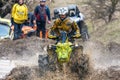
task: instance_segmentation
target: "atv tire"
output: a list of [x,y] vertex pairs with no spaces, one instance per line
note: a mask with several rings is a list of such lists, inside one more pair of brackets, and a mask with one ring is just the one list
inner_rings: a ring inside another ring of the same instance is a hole
[[80,80],[82,80],[82,77],[83,79],[88,72],[89,66],[89,60],[87,55],[85,54],[83,54],[83,47],[81,46],[79,46],[75,48],[71,56],[71,64],[70,68],[71,66],[71,71],[77,73],[80,78]]
[[46,55],[39,55],[38,60],[38,64],[39,68],[40,76],[43,76],[46,71],[47,69],[48,71],[48,64],[49,66],[48,61],[48,56]]
[[49,54],[43,55],[39,55],[38,60],[39,69],[40,73],[40,76],[43,76],[44,75],[46,71],[55,71],[56,69],[56,62],[55,64],[56,59],[55,61],[56,57],[54,53],[54,50],[50,49],[47,49],[48,53]]
[[48,56],[48,60],[49,66],[48,66],[51,71],[55,71],[56,69],[57,57],[57,56],[54,49],[50,48],[47,48]]

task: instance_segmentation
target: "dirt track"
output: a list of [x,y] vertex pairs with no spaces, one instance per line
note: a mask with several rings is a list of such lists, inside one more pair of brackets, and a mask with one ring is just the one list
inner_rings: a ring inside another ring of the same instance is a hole
[[[20,40],[14,41],[15,42],[10,41],[4,42],[0,44],[0,56],[3,57],[3,56],[6,57],[6,58],[14,61],[18,67],[11,72],[11,74],[4,80],[9,80],[8,78],[12,78],[10,80],[40,80],[62,80],[60,79],[67,80],[79,80],[79,76],[77,74],[70,71],[70,68],[66,68],[66,74],[62,73],[64,72],[54,71],[56,72],[47,70],[44,75],[40,75],[44,73],[42,73],[38,66],[38,54],[45,54],[47,53],[43,50],[44,48],[44,46],[48,43],[42,43],[42,41],[38,38],[32,37],[32,38]],[[120,72],[119,74],[120,68],[119,60],[120,54],[119,56],[120,45],[116,43],[112,42],[109,44],[105,46],[101,43],[97,42],[93,42],[89,41],[90,42],[86,42],[85,46],[84,44],[85,50],[84,48],[84,53],[89,55],[90,61],[90,66],[91,66],[89,70],[89,74],[88,75],[86,74],[85,80],[119,80],[120,76]]]

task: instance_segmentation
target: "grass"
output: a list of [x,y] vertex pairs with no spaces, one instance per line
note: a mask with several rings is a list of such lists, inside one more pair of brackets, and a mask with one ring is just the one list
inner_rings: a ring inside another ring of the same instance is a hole
[[[104,26],[103,26],[103,29],[99,29],[98,31],[96,31],[96,33],[94,34],[98,35],[101,34],[101,36],[93,36],[94,37],[93,39],[95,39],[100,41],[106,44],[106,43],[109,43],[109,42],[117,42],[117,43],[120,43],[120,23],[119,24],[120,20],[116,20]],[[100,32],[100,30],[103,30],[104,32],[101,31],[101,33],[99,33]],[[97,33],[98,32],[98,33]]]

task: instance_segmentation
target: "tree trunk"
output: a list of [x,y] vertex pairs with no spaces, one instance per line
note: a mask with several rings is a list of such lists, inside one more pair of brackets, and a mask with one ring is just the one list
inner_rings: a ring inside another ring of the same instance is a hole
[[117,3],[118,5],[119,0],[111,0],[111,3],[110,12],[108,17],[109,23],[112,19],[112,17],[116,9]]

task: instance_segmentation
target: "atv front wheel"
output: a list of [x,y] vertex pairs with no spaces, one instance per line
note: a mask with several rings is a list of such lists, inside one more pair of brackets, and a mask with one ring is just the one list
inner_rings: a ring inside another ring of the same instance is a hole
[[56,69],[56,56],[53,49],[51,49],[47,48],[47,50],[48,54],[43,55],[39,55],[38,60],[39,69],[40,71],[40,75],[43,76],[46,71],[55,71]]
[[79,46],[75,48],[72,54],[71,59],[71,71],[77,73],[79,75],[80,79],[84,78],[84,76],[88,73],[89,65],[89,61],[88,63],[89,60],[87,55],[85,54],[83,54],[83,47],[81,46]]
[[57,57],[57,56],[54,49],[50,48],[47,48],[48,57],[49,69],[53,71],[57,70],[56,69]]
[[40,74],[40,76],[43,76],[46,71],[47,69],[48,71],[48,56],[46,55],[39,55],[38,58],[38,63]]

